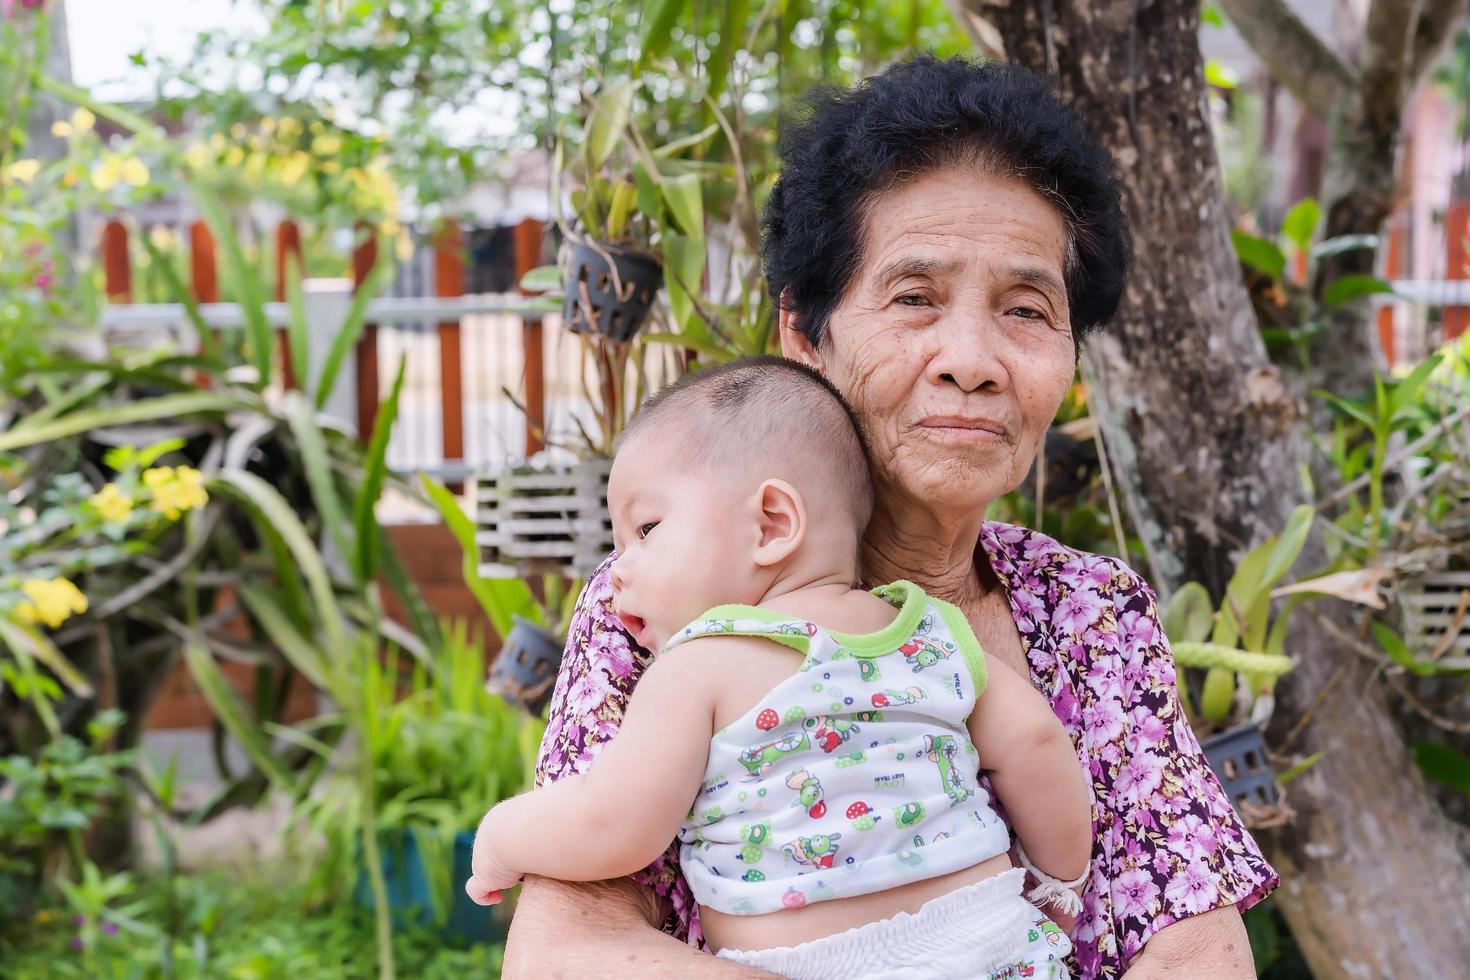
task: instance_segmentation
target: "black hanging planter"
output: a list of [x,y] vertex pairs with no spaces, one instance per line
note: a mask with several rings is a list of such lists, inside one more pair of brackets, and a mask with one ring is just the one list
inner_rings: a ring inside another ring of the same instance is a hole
[[1205,738],[1201,743],[1206,759],[1221,782],[1232,804],[1239,810],[1247,802],[1254,808],[1274,806],[1281,801],[1281,791],[1267,757],[1263,730],[1260,725],[1247,724]]
[[539,715],[550,698],[563,655],[564,645],[544,629],[516,615],[513,626],[491,668],[488,685],[489,689],[534,715]]
[[[615,342],[628,342],[644,324],[663,278],[660,264],[650,255],[598,242],[596,249],[586,243],[577,243],[571,250],[566,281],[563,322],[572,332],[602,335]],[[615,281],[613,265],[617,273]]]

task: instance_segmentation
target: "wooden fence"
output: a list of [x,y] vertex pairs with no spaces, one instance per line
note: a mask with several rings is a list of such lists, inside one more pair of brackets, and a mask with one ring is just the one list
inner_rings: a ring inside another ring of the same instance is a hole
[[[433,296],[419,296],[413,288],[398,288],[395,294],[416,309],[398,311],[405,320],[423,319],[424,305],[439,301],[445,317],[432,320],[435,342],[433,384],[437,389],[437,456],[442,465],[424,468],[462,470],[466,464],[466,344],[464,318],[459,312],[510,315],[519,322],[514,337],[501,337],[519,350],[498,349],[506,361],[513,352],[523,366],[517,410],[525,416],[521,444],[511,456],[527,457],[545,448],[547,371],[542,317],[493,304],[465,302],[465,236],[457,223],[445,220],[428,239]],[[355,412],[349,420],[364,439],[372,431],[383,391],[381,344],[394,324],[371,322],[366,325],[355,351]],[[100,243],[106,298],[114,308],[134,305],[132,247],[128,226],[116,218],[103,225]],[[204,221],[195,221],[186,228],[190,293],[200,305],[220,303],[219,266],[215,240]],[[285,219],[274,229],[274,297],[278,305],[286,301],[288,263],[302,261],[302,235],[296,222]],[[515,281],[543,260],[545,229],[541,222],[528,218],[514,227]],[[377,261],[377,239],[365,229],[359,229],[361,241],[351,256],[353,290],[363,287]],[[285,387],[301,385],[283,330],[279,329],[277,354]],[[413,347],[402,337],[394,350]],[[161,322],[172,314],[160,312],[156,319]]]

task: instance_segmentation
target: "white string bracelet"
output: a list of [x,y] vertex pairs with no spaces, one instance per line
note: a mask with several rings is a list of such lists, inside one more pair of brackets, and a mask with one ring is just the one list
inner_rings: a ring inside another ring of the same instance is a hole
[[1090,873],[1090,865],[1073,881],[1063,881],[1047,874],[1036,867],[1017,840],[1017,853],[1023,867],[1036,878],[1038,885],[1026,896],[1038,905],[1052,903],[1063,913],[1074,917],[1082,911],[1082,901],[1074,890],[1084,884]]

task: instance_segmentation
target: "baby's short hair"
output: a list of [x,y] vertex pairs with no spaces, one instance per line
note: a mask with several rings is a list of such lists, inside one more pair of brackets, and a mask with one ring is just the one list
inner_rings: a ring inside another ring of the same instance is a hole
[[859,536],[867,525],[874,506],[874,488],[868,462],[867,444],[859,419],[838,390],[817,371],[795,360],[760,354],[688,374],[644,401],[619,440],[620,446],[667,426],[676,430],[681,462],[693,468],[741,472],[767,467],[783,476],[792,471],[806,471],[816,478],[808,483],[841,495]]

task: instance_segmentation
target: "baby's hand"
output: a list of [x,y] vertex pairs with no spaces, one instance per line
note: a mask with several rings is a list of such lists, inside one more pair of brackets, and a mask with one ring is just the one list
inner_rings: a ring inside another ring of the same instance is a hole
[[503,899],[503,891],[519,882],[521,875],[503,866],[493,853],[490,824],[493,810],[483,820],[476,835],[472,855],[472,876],[466,881],[465,890],[471,900],[480,905],[495,905]]

